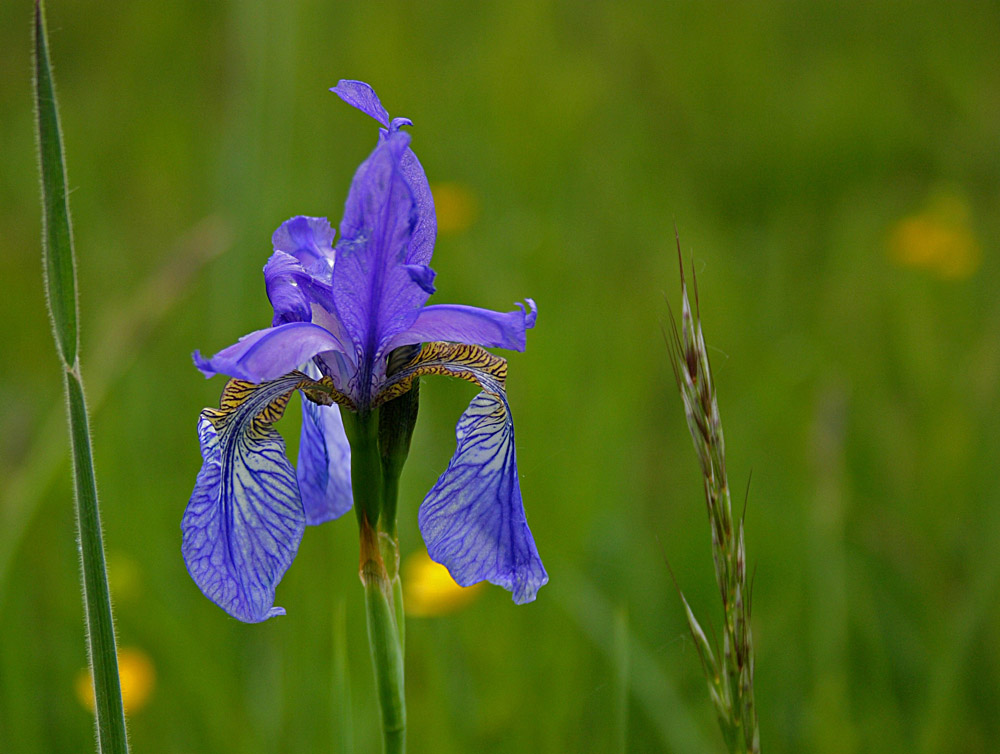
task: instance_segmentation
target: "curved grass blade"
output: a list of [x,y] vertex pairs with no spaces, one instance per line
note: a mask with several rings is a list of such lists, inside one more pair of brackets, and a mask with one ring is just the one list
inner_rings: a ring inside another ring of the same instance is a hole
[[46,292],[57,348],[64,370],[73,460],[77,521],[81,554],[82,582],[90,663],[94,681],[97,743],[100,754],[127,754],[128,748],[118,671],[113,621],[104,555],[98,502],[84,392],[79,372],[78,347],[79,338],[74,254],[66,186],[66,173],[48,47],[43,7],[40,0],[35,0],[34,45],[35,94],[43,209],[43,252]]

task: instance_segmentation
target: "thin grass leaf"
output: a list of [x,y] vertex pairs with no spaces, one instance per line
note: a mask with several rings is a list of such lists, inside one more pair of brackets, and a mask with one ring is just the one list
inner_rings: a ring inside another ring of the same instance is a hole
[[78,326],[74,255],[66,187],[66,172],[42,4],[36,0],[34,31],[35,41],[34,60],[36,105],[43,211],[43,252],[46,293],[58,352],[64,366],[74,473],[76,505],[89,659],[94,683],[97,745],[100,754],[127,754],[128,746],[119,680],[113,621],[104,555],[99,511],[85,399],[78,361]]
[[[659,659],[630,629],[628,646],[630,695],[638,710],[649,720],[656,732],[664,750],[689,753],[712,752],[714,748],[696,722],[696,715],[692,714],[675,682],[662,668]],[[614,651],[615,612],[611,601],[594,584],[568,566],[556,566],[566,587],[554,593],[570,616],[597,648],[606,654],[606,659],[611,663],[615,662]]]
[[615,710],[614,731],[615,751],[627,753],[630,674],[630,655],[629,650],[630,636],[629,613],[626,605],[620,605],[615,609],[614,619],[612,652],[615,669]]
[[75,264],[68,199],[67,182],[60,127],[49,55],[43,7],[39,0],[35,4],[35,82],[35,102],[42,189],[43,217],[43,263],[46,293],[59,355],[68,368],[75,365],[79,343]]

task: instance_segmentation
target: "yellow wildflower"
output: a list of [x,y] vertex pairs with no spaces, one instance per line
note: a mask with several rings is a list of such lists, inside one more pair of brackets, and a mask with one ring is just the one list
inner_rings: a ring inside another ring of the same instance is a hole
[[426,551],[421,549],[408,556],[404,562],[402,572],[405,611],[407,615],[415,617],[430,617],[453,612],[468,604],[480,591],[481,583],[464,588],[456,584],[445,567],[431,560]]

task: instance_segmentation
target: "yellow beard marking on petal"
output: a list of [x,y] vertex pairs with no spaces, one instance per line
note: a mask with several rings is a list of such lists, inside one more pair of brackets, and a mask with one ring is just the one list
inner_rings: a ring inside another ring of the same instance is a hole
[[416,378],[427,375],[444,375],[466,380],[489,392],[503,389],[507,374],[507,360],[486,351],[482,346],[441,342],[430,342],[425,344],[417,356],[388,381],[374,401],[375,407],[407,392]]
[[[219,409],[207,408],[201,412],[220,431],[230,418],[241,409],[251,409],[254,414],[253,424],[250,431],[259,430],[261,426],[275,423],[281,418],[292,394],[297,390],[302,390],[308,399],[320,405],[340,404],[354,410],[355,406],[349,397],[337,391],[330,378],[325,376],[319,380],[315,380],[300,372],[292,372],[277,380],[259,384],[231,378],[225,386],[221,396]],[[246,404],[251,402],[276,381],[285,383],[281,392],[264,405],[251,407]]]

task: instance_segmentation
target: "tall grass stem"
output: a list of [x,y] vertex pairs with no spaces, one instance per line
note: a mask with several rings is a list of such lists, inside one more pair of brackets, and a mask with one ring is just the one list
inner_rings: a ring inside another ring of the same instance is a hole
[[682,306],[680,327],[671,314],[672,331],[668,341],[672,366],[684,406],[687,423],[701,468],[710,527],[715,574],[723,605],[722,647],[713,647],[681,592],[690,632],[700,657],[723,736],[731,753],[758,754],[760,750],[759,731],[753,684],[755,662],[751,626],[752,585],[747,576],[743,518],[734,520],[726,467],[724,436],[710,364],[701,324],[696,282],[693,278],[694,309],[689,299],[678,237],[677,248],[681,271]]
[[79,333],[76,277],[64,155],[42,3],[36,0],[34,23],[34,84],[43,212],[43,263],[45,287],[57,350],[64,372],[73,463],[76,508],[89,660],[94,686],[97,745],[100,754],[128,754],[128,745],[120,686],[114,628],[103,546],[100,517],[85,398],[78,358]]

